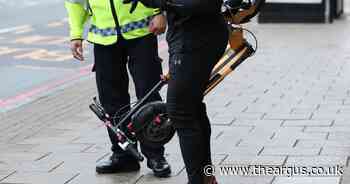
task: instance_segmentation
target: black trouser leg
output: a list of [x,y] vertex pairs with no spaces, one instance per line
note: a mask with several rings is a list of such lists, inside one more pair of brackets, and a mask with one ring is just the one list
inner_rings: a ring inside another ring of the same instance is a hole
[[[160,79],[161,69],[161,64],[159,63],[156,37],[151,35],[131,40],[120,40],[115,44],[109,46],[95,45],[94,49],[96,80],[99,97],[102,105],[109,114],[113,115],[122,107],[130,103],[130,96],[128,92],[129,88],[129,80],[127,72],[126,63],[128,63],[129,70],[133,78],[135,85],[136,95],[138,99],[142,98]],[[141,151],[147,158],[159,156],[164,154],[164,147],[155,148],[151,148],[141,145]],[[112,151],[119,155],[123,155],[127,154],[117,145],[117,140],[115,135],[108,127],[108,131],[112,144]],[[152,101],[161,100],[159,93],[155,93],[147,100]],[[129,110],[129,106],[122,111],[125,112]]]
[[[129,60],[128,65],[130,73],[132,76],[135,85],[136,95],[139,100],[146,95],[160,80],[160,76],[162,72],[161,64],[158,58],[157,38],[152,34],[141,38],[130,40],[128,43],[128,50]],[[152,158],[156,157],[163,156],[164,152],[164,147],[154,148],[148,147],[142,144],[141,145],[141,150],[144,155],[148,158]],[[146,102],[156,101],[160,101],[161,99],[159,92],[154,92]]]
[[167,108],[170,117],[173,122],[178,134],[181,151],[184,161],[190,184],[204,184],[204,178],[203,169],[205,165],[211,164],[210,141],[210,124],[208,119],[203,101],[203,94],[209,79],[210,74],[214,66],[220,58],[223,53],[226,46],[225,41],[218,44],[213,44],[214,47],[205,47],[200,51],[188,53],[178,53],[171,55],[169,63],[171,79],[168,83]]
[[[130,103],[130,97],[128,91],[129,85],[129,81],[126,64],[127,62],[127,58],[125,46],[125,43],[122,39],[115,44],[106,46],[95,44],[94,47],[95,71],[96,75],[96,81],[98,92],[99,99],[102,105],[108,114],[113,115],[122,107]],[[108,128],[109,135],[112,145],[112,151],[119,155],[125,155],[125,153],[117,144],[117,140],[115,134]]]
[[210,156],[210,130],[202,127],[209,127],[209,121],[205,120],[206,113],[202,109],[205,105],[202,103],[204,90],[208,80],[212,66],[216,63],[213,61],[209,61],[213,63],[205,63],[201,55],[194,56],[194,52],[188,55],[180,55],[181,58],[175,58],[174,60],[177,64],[170,63],[171,79],[168,84],[168,94],[167,98],[168,110],[170,116],[178,133],[180,146],[190,184],[203,184],[204,180],[202,172],[204,166],[211,163]]
[[211,134],[209,121],[203,121],[195,120],[191,123],[196,127],[187,127],[189,128],[181,127],[177,128],[177,134],[178,132],[180,146],[186,169],[188,175],[189,183],[192,184],[204,184],[203,169],[206,165],[211,165],[212,163],[211,159],[210,142],[210,138]]

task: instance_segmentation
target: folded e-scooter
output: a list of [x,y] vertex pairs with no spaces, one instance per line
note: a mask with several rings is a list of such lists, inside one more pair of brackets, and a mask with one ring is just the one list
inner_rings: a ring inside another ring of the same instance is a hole
[[[170,77],[168,73],[140,100],[130,108],[130,104],[122,108],[113,115],[107,114],[95,96],[93,102],[89,107],[105,125],[113,131],[117,137],[118,144],[123,150],[128,151],[140,161],[143,161],[143,156],[135,148],[136,142],[139,141],[148,146],[158,147],[169,142],[174,135],[175,131],[170,120],[167,115],[166,108],[166,103],[161,101],[146,103],[148,98],[155,92],[157,92],[166,84]],[[205,91],[205,95],[211,91],[228,75],[233,71],[244,61],[255,53],[257,49],[257,41],[254,35],[249,31],[241,27],[241,24],[248,22],[257,14],[266,0],[226,0],[223,5],[222,12],[227,22],[229,33],[229,44],[224,55],[215,66],[211,74],[209,83]],[[244,31],[246,31],[254,37],[256,43],[254,48],[244,37]],[[127,112],[123,111],[127,108],[131,109]],[[135,0],[132,7],[138,2]]]

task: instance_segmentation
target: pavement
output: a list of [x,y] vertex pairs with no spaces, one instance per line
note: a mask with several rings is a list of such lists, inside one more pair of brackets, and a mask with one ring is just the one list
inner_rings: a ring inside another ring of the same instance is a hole
[[[246,61],[211,93],[204,99],[207,103],[212,126],[212,153],[215,166],[247,166],[251,165],[272,166],[284,166],[321,167],[325,168],[338,166],[343,174],[333,175],[294,176],[290,177],[273,174],[261,176],[217,175],[220,184],[341,184],[350,183],[349,157],[350,153],[350,62],[350,17],[346,16],[332,24],[264,24],[250,23],[247,27],[256,34],[259,41],[259,51]],[[106,184],[149,184],[166,183],[171,184],[186,183],[186,175],[176,136],[166,146],[166,156],[172,167],[173,172],[171,178],[161,179],[153,177],[152,173],[143,162],[141,171],[121,174],[96,175],[95,170],[95,162],[108,158],[110,145],[105,128],[88,109],[91,100],[96,94],[96,90],[93,72],[84,78],[11,110],[0,113],[0,184]],[[166,88],[161,91],[164,98]],[[162,57],[166,59],[166,54],[162,52]],[[131,93],[134,99],[134,91],[130,90]]]

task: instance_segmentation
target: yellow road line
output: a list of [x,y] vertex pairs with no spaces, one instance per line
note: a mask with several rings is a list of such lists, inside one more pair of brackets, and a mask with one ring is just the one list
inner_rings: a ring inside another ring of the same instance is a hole
[[14,53],[18,51],[22,50],[24,49],[14,48],[4,47],[0,47],[0,57],[2,55]]
[[32,26],[30,25],[20,25],[22,26],[18,26],[9,28],[0,29],[0,34],[13,32],[23,29],[25,29]]
[[62,21],[54,21],[56,22],[51,22],[47,24],[48,27],[53,28],[60,27],[64,25],[64,22]]

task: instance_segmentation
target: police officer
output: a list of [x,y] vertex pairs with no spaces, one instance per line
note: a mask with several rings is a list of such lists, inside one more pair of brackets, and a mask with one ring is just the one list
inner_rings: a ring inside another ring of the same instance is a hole
[[[148,8],[139,3],[133,14],[129,13],[130,5],[123,4],[121,0],[65,0],[65,6],[68,12],[70,28],[71,48],[73,56],[79,60],[84,60],[82,45],[84,24],[90,19],[90,26],[87,39],[94,45],[94,70],[96,74],[96,80],[99,98],[102,105],[108,114],[113,115],[121,108],[127,106],[124,110],[128,110],[130,102],[130,97],[128,91],[129,80],[127,70],[127,66],[135,84],[136,95],[138,99],[142,98],[160,79],[161,69],[161,64],[158,57],[157,40],[155,35],[163,33],[166,27],[166,20],[158,8]],[[139,163],[131,154],[124,151],[118,146],[116,137],[110,129],[108,129],[109,136],[112,143],[112,156],[106,161],[100,162],[96,167],[96,173],[112,173],[134,171],[141,169]],[[171,171],[170,166],[164,157],[164,147],[154,148],[147,147],[141,144],[141,150],[147,159],[147,166],[154,171],[155,176],[161,177],[165,177],[169,175]],[[154,93],[149,101],[161,100],[159,93]]]
[[214,176],[206,177],[203,171],[206,165],[212,164],[210,146],[210,138],[211,132],[210,123],[206,111],[206,107],[203,101],[203,93],[208,83],[210,74],[214,66],[220,59],[227,45],[228,37],[228,33],[226,24],[221,14],[221,0],[138,0],[148,7],[159,7],[162,11],[166,11],[168,23],[167,42],[168,40],[170,59],[169,57],[170,80],[168,84],[167,103],[167,109],[170,117],[173,122],[178,134],[180,146],[186,169],[188,176],[189,184],[212,184],[217,183]]

